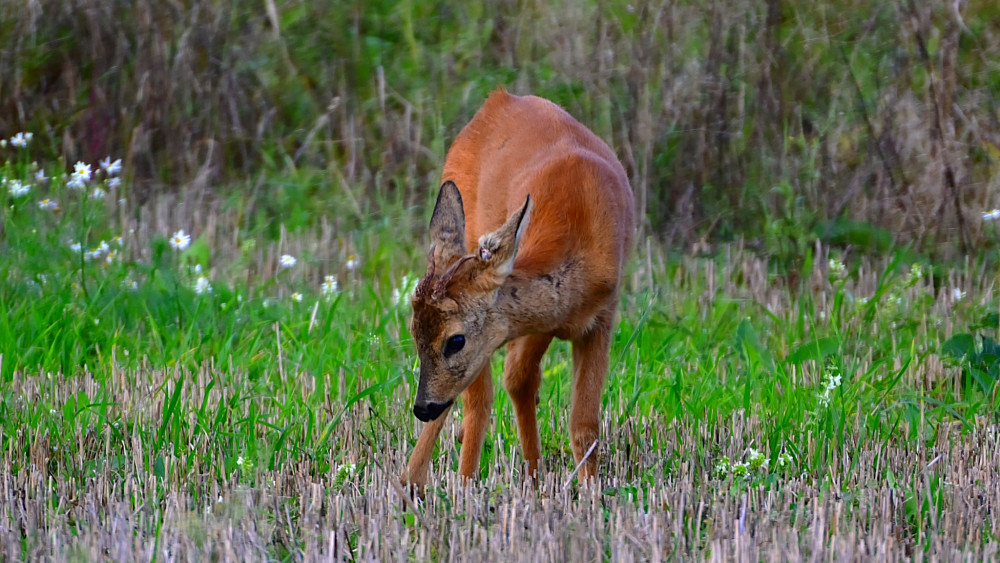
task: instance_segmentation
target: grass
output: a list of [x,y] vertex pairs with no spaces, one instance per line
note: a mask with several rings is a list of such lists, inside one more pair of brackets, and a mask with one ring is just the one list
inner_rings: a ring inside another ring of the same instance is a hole
[[[100,171],[80,190],[55,166],[37,181],[28,148],[6,150],[0,297],[0,530],[3,559],[191,559],[456,558],[499,553],[522,559],[714,557],[992,557],[996,552],[998,490],[991,476],[996,445],[997,319],[993,272],[977,262],[949,270],[909,261],[904,253],[847,260],[838,249],[808,245],[800,267],[790,271],[735,243],[713,256],[671,255],[648,240],[628,271],[604,406],[599,487],[577,486],[567,432],[570,361],[568,345],[556,345],[545,360],[540,417],[545,461],[537,489],[525,480],[510,403],[501,391],[479,482],[463,488],[457,475],[457,423],[445,429],[426,498],[409,508],[393,486],[419,430],[410,409],[417,367],[406,327],[406,296],[423,267],[422,246],[400,238],[399,229],[424,223],[424,211],[400,208],[397,215],[366,219],[356,230],[333,230],[328,223],[272,238],[241,226],[240,209],[179,198],[137,206]],[[181,227],[194,239],[183,249],[170,244]],[[27,194],[14,196],[12,180],[31,185]],[[42,198],[59,201],[59,212],[38,206]],[[336,275],[337,290],[323,284]]]

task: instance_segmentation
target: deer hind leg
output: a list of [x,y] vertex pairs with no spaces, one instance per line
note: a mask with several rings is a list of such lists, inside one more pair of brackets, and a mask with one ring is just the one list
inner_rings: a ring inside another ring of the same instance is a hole
[[[579,338],[572,341],[573,364],[572,401],[570,420],[571,445],[578,465],[599,438],[601,398],[609,364],[610,339],[613,309],[601,314],[591,331]],[[579,476],[581,481],[597,477],[597,448],[595,447],[581,468]]]
[[553,337],[549,335],[531,335],[509,342],[504,374],[504,385],[510,395],[515,413],[524,457],[528,463],[530,475],[535,477],[541,453],[537,417],[538,393],[542,376],[541,361]]
[[494,392],[491,366],[487,363],[475,380],[462,394],[463,408],[463,420],[460,435],[461,446],[459,473],[466,478],[475,478],[478,473],[483,445],[488,427],[491,419],[491,413],[494,401]]

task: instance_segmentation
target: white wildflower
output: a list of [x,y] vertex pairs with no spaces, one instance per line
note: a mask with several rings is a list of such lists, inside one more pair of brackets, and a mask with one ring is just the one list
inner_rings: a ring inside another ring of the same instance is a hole
[[716,463],[713,469],[713,476],[717,479],[722,479],[728,476],[731,470],[730,459],[726,456],[722,456]]
[[345,263],[345,267],[349,270],[353,271],[359,266],[358,262],[354,255],[349,255],[347,262]]
[[966,292],[959,288],[954,288],[951,294],[953,301],[957,302],[963,300],[966,296]]
[[982,218],[984,221],[995,220],[1000,218],[1000,209],[994,209],[987,211],[982,212]]
[[191,239],[190,235],[186,234],[184,230],[179,230],[172,236],[170,240],[170,244],[174,249],[182,251],[188,247],[190,243]]
[[750,470],[750,464],[746,462],[738,462],[733,465],[732,470],[733,475],[740,478],[749,476]]
[[94,199],[101,200],[105,198],[106,192],[102,189],[96,186],[91,194],[91,198]]
[[78,253],[82,251],[82,244],[79,242],[71,242],[69,246],[72,251],[76,253]]
[[36,182],[43,183],[49,180],[49,177],[46,176],[44,170],[39,169],[35,174],[34,177],[36,181]]
[[22,182],[18,180],[8,180],[7,184],[9,192],[13,197],[20,197],[26,195],[29,191],[32,185],[28,184],[22,184]]
[[280,264],[282,267],[289,268],[295,265],[297,261],[295,257],[285,254],[280,257]]
[[83,183],[89,182],[92,177],[92,170],[91,165],[78,161],[74,166],[74,170],[72,174],[73,180],[78,180]]
[[29,133],[20,132],[10,139],[10,144],[15,147],[21,148],[25,148],[30,140],[33,134]]
[[115,175],[121,171],[122,167],[121,159],[118,159],[113,162],[111,160],[109,156],[99,162],[102,169],[109,175]]
[[199,276],[196,281],[194,287],[194,291],[198,294],[211,293],[212,289],[209,281],[207,277],[203,276]]
[[335,275],[327,275],[322,285],[322,292],[324,296],[330,296],[338,291],[338,282]]
[[300,303],[303,301],[303,294],[299,292],[293,292],[290,297],[294,301]]

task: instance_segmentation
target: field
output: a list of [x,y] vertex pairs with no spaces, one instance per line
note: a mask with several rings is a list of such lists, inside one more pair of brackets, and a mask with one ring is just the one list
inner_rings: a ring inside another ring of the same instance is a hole
[[[707,6],[665,3],[467,4],[461,9],[418,3],[331,4],[267,1],[260,15],[207,2],[134,3],[115,18],[104,3],[30,2],[0,17],[0,153],[0,560],[29,560],[572,560],[997,559],[1000,501],[998,234],[1000,171],[1000,11],[989,5],[889,3],[720,2]],[[499,84],[552,97],[613,144],[629,172],[645,220],[626,277],[604,402],[599,484],[578,484],[568,431],[571,350],[557,342],[546,357],[540,414],[544,464],[537,484],[526,478],[510,403],[500,390],[478,482],[463,484],[457,473],[459,415],[444,430],[425,497],[410,499],[397,482],[422,425],[411,414],[418,362],[407,326],[408,296],[426,267],[426,225],[445,149],[488,91]]]

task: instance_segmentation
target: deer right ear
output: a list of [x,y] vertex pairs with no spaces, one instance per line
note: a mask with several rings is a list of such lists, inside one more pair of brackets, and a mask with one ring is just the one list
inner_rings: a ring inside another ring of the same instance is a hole
[[453,181],[445,181],[441,187],[430,222],[430,237],[432,247],[438,248],[439,258],[443,264],[448,264],[453,258],[462,256],[466,254],[465,241],[465,218],[461,194]]

